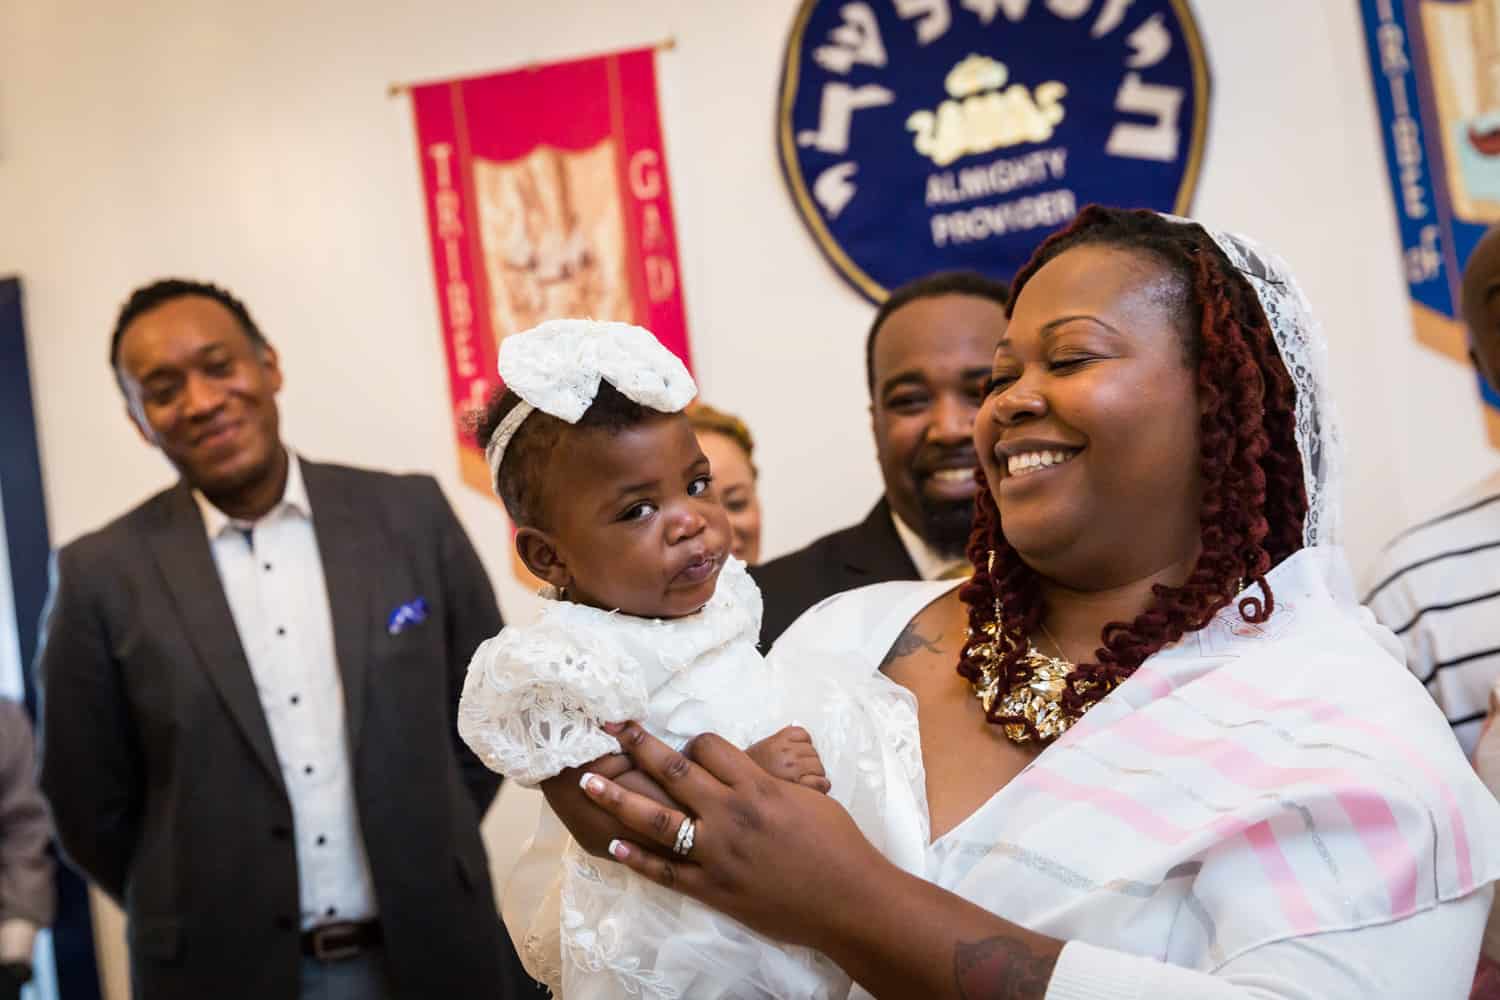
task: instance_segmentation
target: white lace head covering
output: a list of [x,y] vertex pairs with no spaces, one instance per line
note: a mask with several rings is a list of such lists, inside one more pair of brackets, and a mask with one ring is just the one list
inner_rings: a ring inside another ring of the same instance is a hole
[[1295,430],[1302,466],[1308,504],[1303,533],[1305,547],[1337,545],[1341,539],[1342,442],[1330,388],[1327,346],[1321,326],[1283,258],[1242,235],[1211,230],[1192,220],[1165,214],[1167,220],[1202,227],[1256,293],[1295,391]]
[[499,473],[507,447],[527,417],[537,410],[574,425],[593,404],[602,379],[639,405],[664,413],[680,412],[697,395],[697,388],[685,365],[644,328],[625,323],[574,319],[552,320],[501,340],[497,370],[506,387],[522,398],[493,431],[485,450],[494,488],[499,494]]

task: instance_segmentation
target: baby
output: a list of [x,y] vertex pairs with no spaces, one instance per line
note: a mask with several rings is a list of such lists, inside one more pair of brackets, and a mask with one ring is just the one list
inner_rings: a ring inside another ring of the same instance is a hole
[[[894,858],[919,859],[928,840],[921,760],[890,748],[917,746],[915,709],[908,694],[883,678],[825,663],[782,666],[757,654],[761,596],[742,563],[730,556],[728,518],[713,496],[711,470],[683,410],[697,391],[683,364],[643,329],[613,322],[553,321],[503,340],[498,368],[507,390],[492,404],[481,432],[496,491],[516,524],[515,549],[528,568],[547,584],[544,607],[534,624],[507,627],[475,651],[458,712],[461,736],[488,766],[528,787],[620,748],[602,725],[632,718],[675,747],[708,730],[740,746],[772,775],[829,792],[843,804],[873,843]],[[829,998],[846,996],[850,980],[816,952],[776,944],[723,916],[582,851],[546,807],[521,872],[543,868],[543,877],[516,875],[507,893],[506,918],[529,970],[562,997]],[[683,824],[676,851],[690,857],[693,824]]]

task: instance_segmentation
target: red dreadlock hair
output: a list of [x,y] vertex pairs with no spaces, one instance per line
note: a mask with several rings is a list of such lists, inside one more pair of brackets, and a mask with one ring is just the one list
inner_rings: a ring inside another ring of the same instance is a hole
[[[1188,363],[1196,369],[1201,408],[1201,471],[1204,487],[1200,516],[1202,553],[1182,587],[1155,586],[1150,606],[1132,622],[1112,622],[1104,627],[1094,663],[1079,663],[1068,677],[1062,707],[1075,717],[1131,675],[1145,659],[1190,631],[1201,628],[1249,582],[1256,583],[1262,596],[1242,599],[1239,612],[1250,622],[1266,621],[1275,608],[1264,574],[1301,547],[1307,500],[1295,431],[1295,393],[1256,293],[1200,226],[1169,221],[1156,213],[1089,206],[1066,228],[1045,241],[1013,281],[1010,311],[1037,270],[1066,251],[1081,246],[1106,246],[1147,256],[1177,275],[1185,289],[1181,297]],[[1001,634],[1019,641],[1001,645],[1001,689],[1010,689],[1028,679],[1027,640],[1044,616],[1038,576],[1005,540],[996,503],[980,469],[974,528],[967,553],[976,573],[961,591],[973,637],[960,658],[959,674],[978,681],[981,665],[973,651],[982,640],[980,629],[999,609]],[[990,713],[990,723],[1024,726],[1034,739],[1039,735],[1027,719]]]

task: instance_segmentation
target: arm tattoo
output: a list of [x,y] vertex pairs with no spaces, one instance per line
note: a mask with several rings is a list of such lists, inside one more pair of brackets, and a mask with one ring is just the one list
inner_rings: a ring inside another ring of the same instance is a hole
[[883,668],[896,660],[904,658],[925,649],[928,653],[941,653],[942,633],[930,638],[920,633],[914,620],[899,635],[879,666]]
[[954,951],[954,973],[959,996],[967,1000],[1040,1000],[1044,996],[1056,962],[1056,955],[1036,955],[1022,942],[1001,935],[972,943],[959,942]]

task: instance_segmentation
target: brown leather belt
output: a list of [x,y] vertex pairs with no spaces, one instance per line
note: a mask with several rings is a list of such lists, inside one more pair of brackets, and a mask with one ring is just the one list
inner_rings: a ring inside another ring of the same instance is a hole
[[340,961],[353,958],[381,944],[383,937],[380,923],[374,920],[363,922],[345,922],[325,924],[301,933],[302,954],[324,961]]

